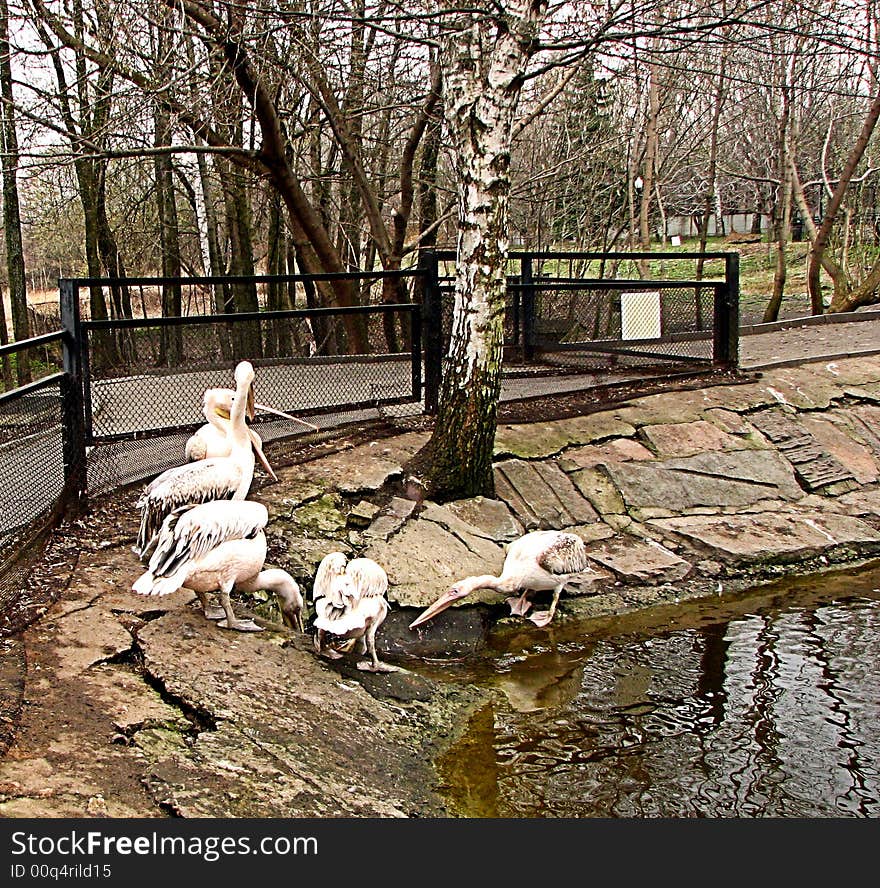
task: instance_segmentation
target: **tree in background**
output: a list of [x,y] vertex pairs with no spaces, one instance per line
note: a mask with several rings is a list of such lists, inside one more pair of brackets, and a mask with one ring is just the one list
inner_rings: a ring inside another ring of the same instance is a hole
[[[17,177],[19,158],[9,40],[9,16],[7,0],[0,0],[0,92],[2,99],[0,110],[0,149],[2,153],[2,174],[3,218],[5,238],[7,276],[11,306],[14,338],[19,341],[29,338],[30,328],[27,310],[27,299]],[[20,385],[31,381],[31,367],[25,351],[18,355],[17,378]],[[0,319],[6,332],[5,316]]]

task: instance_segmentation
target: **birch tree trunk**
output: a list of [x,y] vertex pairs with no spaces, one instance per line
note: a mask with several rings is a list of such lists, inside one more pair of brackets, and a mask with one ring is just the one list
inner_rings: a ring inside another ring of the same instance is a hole
[[443,498],[494,494],[492,460],[501,377],[508,241],[509,166],[514,119],[522,85],[522,79],[547,3],[518,0],[497,5],[501,14],[492,19],[473,11],[458,12],[443,39],[441,53],[444,76],[444,110],[451,154],[455,159],[458,206],[458,221],[455,296],[451,336],[445,363],[436,425],[427,449],[430,461],[424,477],[431,496]]

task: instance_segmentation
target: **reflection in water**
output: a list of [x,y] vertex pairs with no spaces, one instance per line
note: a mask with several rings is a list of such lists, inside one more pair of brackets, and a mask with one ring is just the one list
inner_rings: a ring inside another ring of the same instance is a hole
[[494,687],[501,691],[496,704],[479,712],[463,740],[437,763],[451,811],[468,817],[874,817],[880,815],[880,687],[875,667],[880,655],[880,566],[777,585],[731,601],[721,599],[577,624],[569,621],[538,632],[498,631],[490,658],[451,669],[437,667],[432,674]]

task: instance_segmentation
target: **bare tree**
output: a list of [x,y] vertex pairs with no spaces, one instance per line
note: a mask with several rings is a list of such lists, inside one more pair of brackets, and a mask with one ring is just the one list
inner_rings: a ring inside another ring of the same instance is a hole
[[[21,228],[17,175],[19,156],[10,56],[9,33],[9,14],[7,0],[0,0],[0,93],[2,97],[2,107],[0,111],[0,146],[2,150],[2,172],[3,216],[6,250],[6,264],[13,325],[13,333],[16,340],[27,339],[30,334]],[[17,364],[17,377],[20,385],[30,381],[32,377],[27,352],[19,352]],[[5,317],[1,320],[5,328]]]

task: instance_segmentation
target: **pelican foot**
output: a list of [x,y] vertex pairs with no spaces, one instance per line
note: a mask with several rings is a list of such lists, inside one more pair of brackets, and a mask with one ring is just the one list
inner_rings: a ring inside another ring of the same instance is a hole
[[380,661],[374,666],[371,660],[362,660],[357,663],[357,670],[376,673],[391,673],[404,671],[401,668],[393,665],[384,663]]
[[225,618],[225,612],[222,607],[216,606],[211,606],[204,608],[203,612],[206,619],[214,621],[220,620]]
[[511,615],[516,615],[523,616],[528,612],[531,607],[531,603],[524,595],[517,597],[510,597],[505,600],[510,605]]
[[551,622],[553,615],[550,611],[541,611],[531,614],[533,615],[527,618],[538,627],[543,627],[547,625]]
[[263,631],[263,627],[258,626],[254,621],[237,619],[231,623],[226,619],[222,619],[216,624],[222,628],[246,632],[258,632]]

